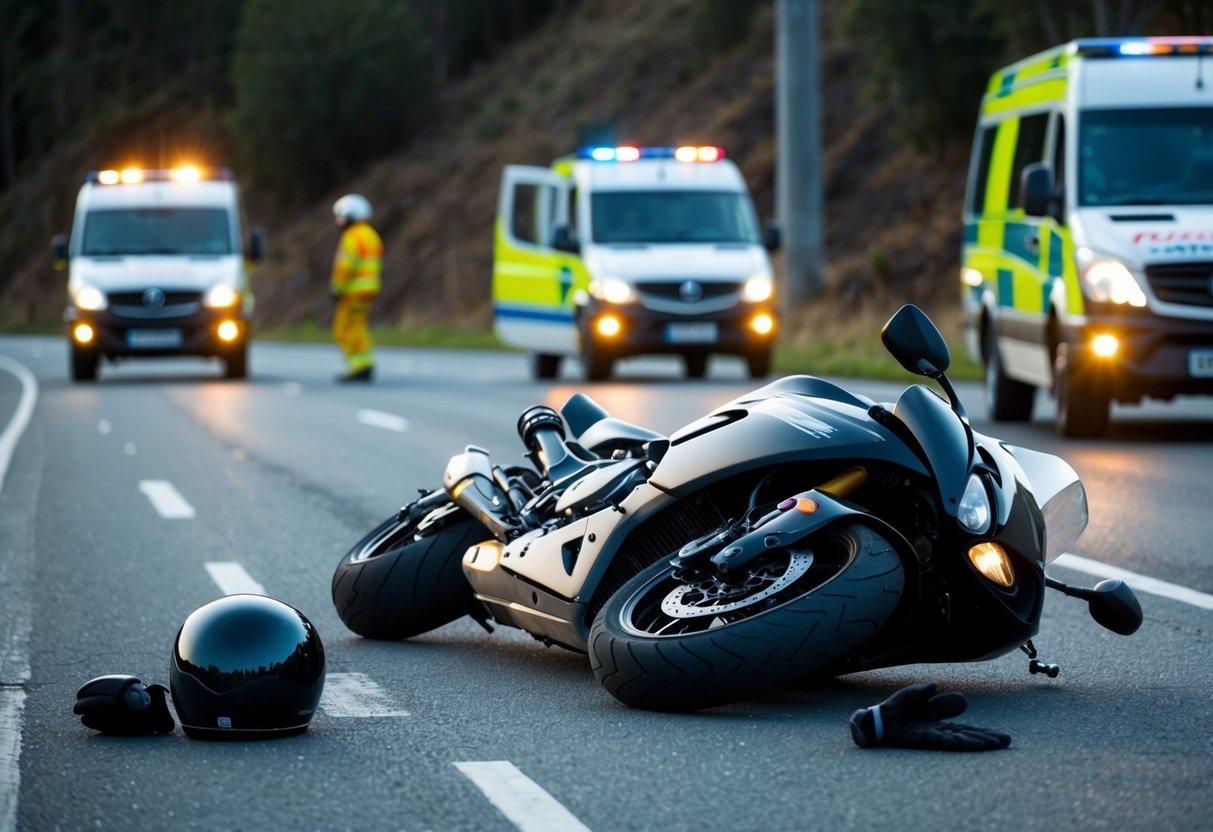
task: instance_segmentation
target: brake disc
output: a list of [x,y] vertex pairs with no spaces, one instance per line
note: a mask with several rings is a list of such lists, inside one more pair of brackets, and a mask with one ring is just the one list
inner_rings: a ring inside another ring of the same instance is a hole
[[[711,600],[713,596],[726,597],[733,594],[724,589],[714,589],[707,581],[680,585],[667,594],[661,603],[661,611],[672,618],[690,618],[719,615],[755,604],[777,594],[805,574],[813,563],[814,558],[811,551],[795,551],[790,553],[790,559],[784,572],[772,581],[754,592],[736,600],[717,603]],[[752,571],[743,582],[742,588],[754,578],[756,573]],[[692,595],[692,602],[686,602],[687,595]]]

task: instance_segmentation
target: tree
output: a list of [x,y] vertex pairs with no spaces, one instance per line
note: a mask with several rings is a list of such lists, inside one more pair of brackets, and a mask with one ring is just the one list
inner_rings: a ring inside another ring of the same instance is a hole
[[248,178],[292,201],[320,193],[367,162],[397,147],[419,128],[428,111],[433,66],[422,33],[406,6],[391,0],[365,0],[347,5],[323,0],[249,0],[237,36],[232,77],[236,100],[230,119]]

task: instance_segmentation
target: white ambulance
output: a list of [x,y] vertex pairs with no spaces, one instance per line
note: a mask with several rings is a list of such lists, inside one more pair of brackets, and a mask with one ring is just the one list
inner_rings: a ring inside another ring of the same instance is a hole
[[78,193],[71,235],[56,235],[51,247],[56,266],[68,270],[68,303],[65,316],[71,353],[70,370],[74,381],[95,380],[100,360],[188,355],[220,357],[229,379],[247,376],[249,328],[253,305],[247,262],[262,257],[264,235],[254,228],[245,244],[238,188],[229,171],[183,166],[164,170],[133,169],[92,171]]
[[742,356],[752,376],[767,375],[776,326],[774,277],[768,251],[778,246],[778,230],[760,227],[743,177],[721,148],[709,146],[659,147],[595,146],[556,160],[551,168],[507,166],[504,171],[496,222],[493,293],[496,332],[505,343],[530,351],[536,378],[555,378],[563,356],[579,356],[589,380],[607,379],[616,359],[653,353],[681,355],[688,377],[703,377],[710,354]]

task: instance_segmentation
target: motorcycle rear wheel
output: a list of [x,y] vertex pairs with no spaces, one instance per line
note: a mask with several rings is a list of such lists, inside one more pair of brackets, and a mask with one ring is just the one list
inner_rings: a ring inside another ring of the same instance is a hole
[[[750,603],[743,595],[722,595],[722,603],[714,608],[702,593],[674,578],[675,567],[664,559],[637,574],[607,601],[594,621],[588,648],[595,676],[616,699],[631,707],[664,711],[692,711],[722,705],[789,683],[827,667],[872,638],[892,614],[902,594],[905,578],[900,556],[886,539],[865,525],[848,524],[811,540],[812,565],[796,576],[798,562],[804,570],[805,553],[789,553],[786,567],[776,567],[767,581],[755,581]],[[710,609],[729,610],[719,615],[692,617],[696,597]],[[668,613],[671,603],[678,613]]]
[[335,608],[347,627],[360,636],[373,639],[402,640],[433,630],[465,615],[475,602],[471,588],[462,572],[461,561],[467,547],[492,537],[485,527],[461,510],[417,536],[415,521],[401,521],[394,514],[350,550],[338,565],[333,576],[331,590]]

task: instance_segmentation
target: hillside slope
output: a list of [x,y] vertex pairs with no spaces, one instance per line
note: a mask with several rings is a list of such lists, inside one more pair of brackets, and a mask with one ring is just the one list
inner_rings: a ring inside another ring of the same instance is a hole
[[[386,246],[384,293],[375,313],[381,324],[441,319],[463,327],[488,324],[492,223],[501,166],[508,163],[543,164],[574,148],[582,124],[610,122],[622,140],[647,144],[712,143],[724,146],[750,182],[761,216],[772,216],[774,195],[773,8],[760,6],[745,40],[704,64],[693,49],[689,13],[693,0],[618,0],[573,5],[452,88],[419,141],[379,162],[341,189],[363,193],[374,203]],[[889,130],[889,108],[867,94],[868,65],[861,49],[838,32],[842,1],[823,3],[827,228],[831,302],[816,307],[856,306],[874,296],[918,299],[950,298],[959,238],[958,214],[963,183],[963,150],[935,159],[914,155]],[[252,194],[250,216],[270,228],[270,254],[255,276],[260,324],[269,327],[328,317],[327,276],[337,233],[328,210],[335,193],[304,209],[277,216],[270,206]],[[62,279],[49,273],[41,241],[19,264],[0,297],[5,319],[45,318],[62,299]]]

